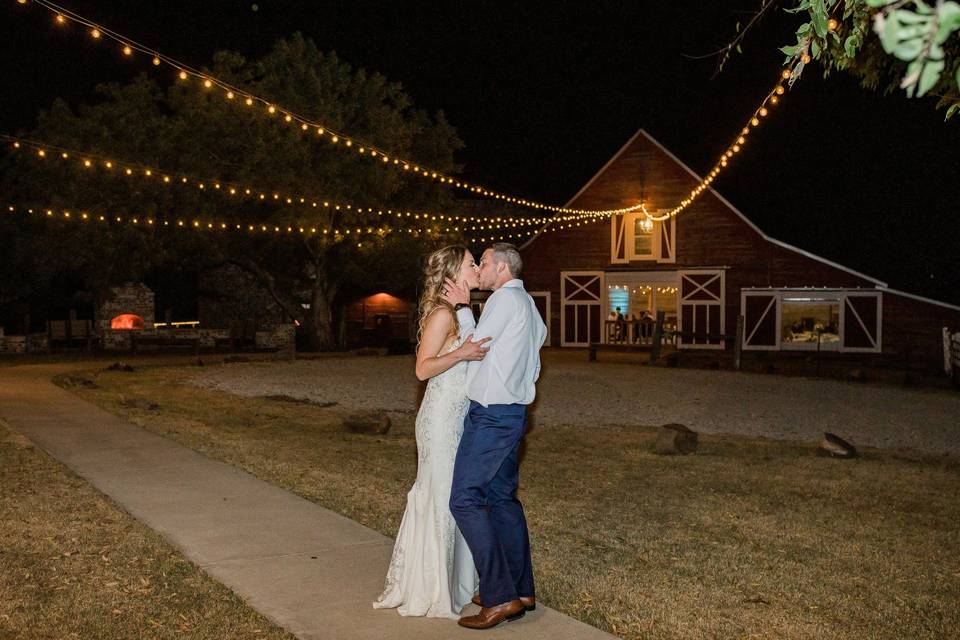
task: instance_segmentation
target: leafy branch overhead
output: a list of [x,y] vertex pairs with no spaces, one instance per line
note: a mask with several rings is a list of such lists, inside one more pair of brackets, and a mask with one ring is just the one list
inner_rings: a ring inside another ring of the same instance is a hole
[[825,0],[801,0],[789,13],[806,12],[810,19],[799,26],[796,33],[796,44],[781,48],[787,63],[793,65],[793,82],[801,74],[805,65],[815,58],[828,69],[846,70],[858,76],[866,87],[877,88],[884,82],[887,90],[897,87],[904,89],[909,97],[935,95],[940,99],[938,105],[947,107],[947,119],[960,110],[960,27],[960,3],[954,0],[937,0],[933,6],[920,0],[840,0],[832,4]]

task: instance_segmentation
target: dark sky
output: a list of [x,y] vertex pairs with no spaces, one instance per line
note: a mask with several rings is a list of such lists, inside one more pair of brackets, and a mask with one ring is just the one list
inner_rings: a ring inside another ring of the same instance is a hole
[[[299,30],[352,64],[380,72],[404,85],[419,108],[444,111],[467,145],[458,158],[465,166],[464,178],[512,194],[562,204],[584,184],[639,127],[645,128],[697,172],[706,172],[775,80],[783,58],[776,47],[790,43],[798,18],[780,11],[766,18],[720,75],[711,80],[716,60],[693,60],[731,39],[737,21],[747,21],[760,2],[444,2],[285,1],[165,0],[62,0],[64,6],[196,67],[206,64],[217,49],[233,49],[255,58],[280,38]],[[888,281],[892,286],[960,304],[960,116],[945,124],[932,102],[867,91],[844,74],[825,79],[814,65],[714,187],[770,235]],[[73,103],[93,99],[95,83],[128,79],[149,65],[120,59],[116,48],[54,27],[48,11],[7,1],[1,7],[0,131],[11,132],[33,125],[37,112],[58,95]]]

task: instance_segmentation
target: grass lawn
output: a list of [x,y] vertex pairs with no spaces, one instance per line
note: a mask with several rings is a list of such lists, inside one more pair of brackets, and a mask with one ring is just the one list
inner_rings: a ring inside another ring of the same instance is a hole
[[140,638],[251,639],[294,640],[291,636],[262,617],[228,589],[210,578],[152,532],[60,464],[11,431],[0,420],[0,638],[25,640],[78,638],[88,640]]
[[[649,453],[655,431],[646,425],[579,427],[539,424],[526,437],[520,492],[530,525],[539,598],[548,605],[625,638],[662,639],[725,638],[868,639],[957,637],[960,621],[960,462],[956,457],[929,457],[901,452],[866,450],[859,459],[844,461],[815,457],[810,445],[750,438],[701,436],[700,451],[688,457],[661,457]],[[139,424],[390,535],[396,531],[416,465],[412,410],[400,418],[386,437],[345,433],[338,420],[350,407],[320,407],[267,398],[245,398],[185,384],[198,369],[186,367],[152,367],[131,373],[105,372],[95,375],[96,388],[75,388],[78,394]]]

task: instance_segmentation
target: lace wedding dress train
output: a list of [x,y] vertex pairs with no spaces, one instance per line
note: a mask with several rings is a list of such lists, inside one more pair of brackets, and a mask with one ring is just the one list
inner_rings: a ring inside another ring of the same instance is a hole
[[[373,604],[376,609],[397,608],[400,615],[450,618],[457,619],[476,591],[478,580],[472,556],[449,510],[449,502],[455,457],[463,429],[464,418],[469,405],[465,390],[466,362],[461,362],[429,380],[416,420],[415,430],[418,453],[417,477],[407,496],[406,507],[397,537],[383,592]],[[462,335],[449,350],[460,347]]]

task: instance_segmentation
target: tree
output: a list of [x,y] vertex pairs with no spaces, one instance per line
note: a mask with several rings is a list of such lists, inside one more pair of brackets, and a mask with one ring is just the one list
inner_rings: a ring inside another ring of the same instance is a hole
[[[922,0],[846,0],[839,2],[824,0],[799,0],[787,12],[803,14],[805,20],[796,31],[796,43],[780,48],[786,55],[785,63],[792,67],[791,83],[796,81],[811,60],[820,61],[826,75],[835,70],[848,72],[858,78],[864,87],[888,92],[903,88],[909,97],[937,96],[937,107],[946,107],[947,120],[960,110],[960,5],[956,0],[936,0],[932,6]],[[761,7],[743,29],[732,42],[719,51],[721,68],[749,31],[769,10],[779,4],[774,0],[763,0]]]
[[[171,230],[160,223],[176,218],[229,221],[233,225],[280,228],[374,229],[388,227],[379,209],[440,209],[450,198],[448,190],[361,154],[344,152],[326,136],[285,122],[283,109],[376,143],[383,150],[447,173],[457,171],[452,154],[463,145],[441,112],[432,117],[414,108],[403,88],[375,73],[352,69],[333,53],[325,54],[299,34],[281,41],[261,60],[249,62],[237,53],[223,52],[215,55],[209,75],[268,100],[282,109],[272,113],[229,97],[217,85],[207,88],[194,77],[162,87],[144,75],[125,85],[112,84],[101,87],[102,102],[73,111],[59,100],[43,115],[30,138],[154,167],[153,177],[104,179],[102,165],[95,172],[75,163],[67,167],[40,160],[16,164],[18,176],[3,180],[3,192],[18,200],[152,217],[158,221],[150,231],[119,229],[104,237],[112,244],[133,231],[146,240],[140,254],[154,263],[187,262],[198,267],[233,263],[256,278],[288,316],[298,321],[315,349],[334,348],[333,307],[345,284],[353,290],[363,289],[364,263],[373,254],[387,253],[410,243],[398,239],[401,229],[366,235],[358,242],[354,235],[221,232]],[[241,198],[210,187],[220,182],[255,185],[266,193],[311,195],[304,204],[279,198]],[[160,169],[171,173],[210,178],[207,188],[189,190],[159,181]],[[426,230],[403,233],[427,243],[443,241],[443,234]],[[351,210],[310,206],[310,201],[351,203]],[[397,255],[413,260],[410,250],[397,250]]]

